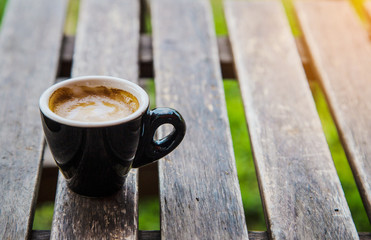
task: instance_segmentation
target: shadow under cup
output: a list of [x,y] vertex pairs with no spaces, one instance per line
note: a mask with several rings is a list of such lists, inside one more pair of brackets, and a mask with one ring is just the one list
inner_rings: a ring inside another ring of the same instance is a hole
[[[157,108],[149,111],[149,99],[147,93],[137,85],[129,81],[113,77],[97,76],[87,76],[67,80],[54,85],[49,88],[41,95],[39,103],[41,118],[46,140],[54,158],[60,170],[63,174],[67,182],[67,186],[73,191],[84,196],[97,197],[112,195],[122,187],[128,173],[132,167],[137,168],[155,161],[169,153],[179,145],[185,134],[186,126],[182,117],[176,110],[169,108]],[[65,87],[73,88],[77,86],[104,86],[108,88],[120,89],[132,94],[139,101],[139,108],[133,113],[123,118],[100,122],[86,122],[71,120],[62,117],[54,113],[49,107],[49,99],[56,90]],[[159,140],[153,139],[157,128],[164,124],[172,124],[174,129],[170,134]]]

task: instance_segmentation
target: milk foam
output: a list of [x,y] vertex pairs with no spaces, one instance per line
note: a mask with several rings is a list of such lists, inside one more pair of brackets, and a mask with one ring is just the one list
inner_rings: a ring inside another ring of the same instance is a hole
[[100,86],[95,89],[90,87],[76,88],[71,89],[67,88],[57,90],[50,100],[51,109],[58,115],[67,119],[85,122],[101,122],[119,119],[130,115],[138,109],[138,103],[135,97],[129,93],[118,89],[110,89]]

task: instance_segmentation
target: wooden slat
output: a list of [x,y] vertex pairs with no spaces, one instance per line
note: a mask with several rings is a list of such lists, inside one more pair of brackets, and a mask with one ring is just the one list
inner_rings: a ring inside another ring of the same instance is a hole
[[23,1],[18,0],[10,0],[2,24],[0,35],[0,173],[0,239],[26,239],[30,234],[33,219],[34,205],[36,201],[40,172],[42,144],[43,140],[38,107],[38,99],[44,89],[54,81],[57,71],[66,5],[66,1],[48,0]]
[[226,17],[242,95],[254,154],[254,158],[269,234],[272,239],[358,239],[358,236],[330,153],[304,72],[283,8],[279,2],[273,1],[256,1],[248,2],[237,1],[226,3]]
[[369,218],[371,220],[371,150],[370,146],[371,138],[371,46],[369,37],[349,3],[345,1],[320,1],[318,2],[298,3],[296,7],[298,17],[316,69],[318,73],[332,112],[358,187]]
[[159,231],[139,231],[139,232],[138,236],[139,235],[138,239],[141,240],[161,240],[161,232]]
[[166,239],[243,239],[248,237],[237,176],[231,138],[227,116],[216,39],[208,0],[155,0],[151,2],[155,77],[157,105],[173,107],[181,112],[188,126],[186,135],[183,141],[175,151],[160,161],[159,166],[161,210],[161,238]]
[[[102,1],[98,0],[85,0],[81,1],[73,68],[73,76],[90,75],[107,75],[119,77],[138,82],[138,59],[139,37],[139,5],[137,0],[125,0],[121,1],[109,0]],[[99,199],[86,198],[75,194],[66,188],[66,182],[60,173],[51,237],[53,239],[137,239],[137,213],[138,196],[137,183],[137,170],[132,170],[127,179],[124,188],[113,196]]]
[[360,232],[359,235],[360,240],[371,240],[371,233],[367,232]]
[[49,240],[50,238],[50,231],[48,230],[33,230],[30,237],[31,240]]

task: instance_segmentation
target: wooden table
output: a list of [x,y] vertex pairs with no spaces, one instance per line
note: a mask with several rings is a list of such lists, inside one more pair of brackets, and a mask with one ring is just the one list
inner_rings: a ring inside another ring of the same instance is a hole
[[[276,1],[227,1],[224,6],[230,39],[216,38],[210,5],[207,0],[151,0],[152,37],[141,34],[144,0],[81,0],[76,40],[73,49],[63,39],[63,30],[67,4],[67,0],[37,0],[31,1],[9,0],[0,35],[0,239],[144,239],[291,239],[370,239],[370,233],[357,233],[324,135],[307,80],[314,76],[319,79],[324,89],[369,219],[371,214],[371,46],[369,37],[349,3],[344,1],[330,1],[296,2],[296,12],[305,38],[295,41],[281,3]],[[45,146],[38,111],[38,99],[41,92],[67,71],[73,76],[90,75],[110,75],[137,81],[141,77],[155,77],[157,105],[174,107],[182,113],[188,125],[188,131],[182,144],[171,154],[159,161],[159,172],[161,215],[161,231],[138,231],[138,170],[131,171],[123,189],[114,196],[102,199],[88,199],[69,192],[61,175],[58,182],[52,231],[31,231]],[[246,226],[227,115],[222,77],[237,78],[241,89],[268,231],[264,232],[249,232]],[[68,57],[73,55],[73,69],[68,68]],[[366,7],[371,13],[371,4]]]

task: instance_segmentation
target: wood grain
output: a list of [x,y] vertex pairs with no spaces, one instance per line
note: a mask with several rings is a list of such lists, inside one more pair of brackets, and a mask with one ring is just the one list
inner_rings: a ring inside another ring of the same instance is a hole
[[137,220],[137,203],[138,199],[137,178],[137,169],[130,172],[123,189],[112,196],[103,198],[89,198],[78,195],[72,192],[67,188],[66,183],[62,174],[59,175],[57,193],[55,205],[53,223],[51,233],[51,239],[137,239],[137,229],[138,225]]
[[369,218],[371,220],[371,150],[370,146],[371,138],[371,86],[370,82],[371,70],[371,46],[369,37],[351,6],[348,2],[336,1],[319,1],[321,2],[300,3],[296,4],[297,13],[307,44],[310,50],[314,65],[318,73],[333,115],[361,196]]
[[49,240],[50,238],[50,230],[32,230],[30,238],[32,240]]
[[369,232],[360,232],[359,235],[360,240],[371,240],[371,233]]
[[239,81],[254,155],[255,165],[269,233],[271,239],[358,239],[358,235],[351,216],[321,125],[309,87],[284,10],[280,3],[275,1],[254,1],[250,2],[234,1],[228,1],[225,5],[225,12]]
[[59,56],[66,5],[66,1],[48,0],[23,1],[13,0],[8,2],[6,13],[3,20],[0,35],[0,161],[0,239],[26,239],[30,235],[33,219],[34,206],[36,202],[40,173],[42,145],[43,140],[38,105],[38,100],[43,90],[53,82],[57,73]]
[[161,211],[161,238],[166,239],[244,239],[248,237],[237,175],[227,114],[216,41],[209,2],[205,0],[153,0],[151,5],[156,93],[156,102],[158,106],[167,106],[179,110],[184,117],[188,127],[186,135],[183,141],[177,149],[160,161],[159,166]]
[[[117,1],[113,0],[102,1],[98,0],[83,0],[81,3],[72,73],[73,77],[84,75],[108,75],[127,79],[138,83],[138,59],[139,37],[139,6],[138,1],[134,0]],[[138,217],[138,205],[137,170],[132,170],[127,179],[123,189],[113,196],[99,199],[86,198],[73,193],[67,188],[64,178],[60,175],[58,185],[53,223],[51,234],[51,239],[137,239]]]

